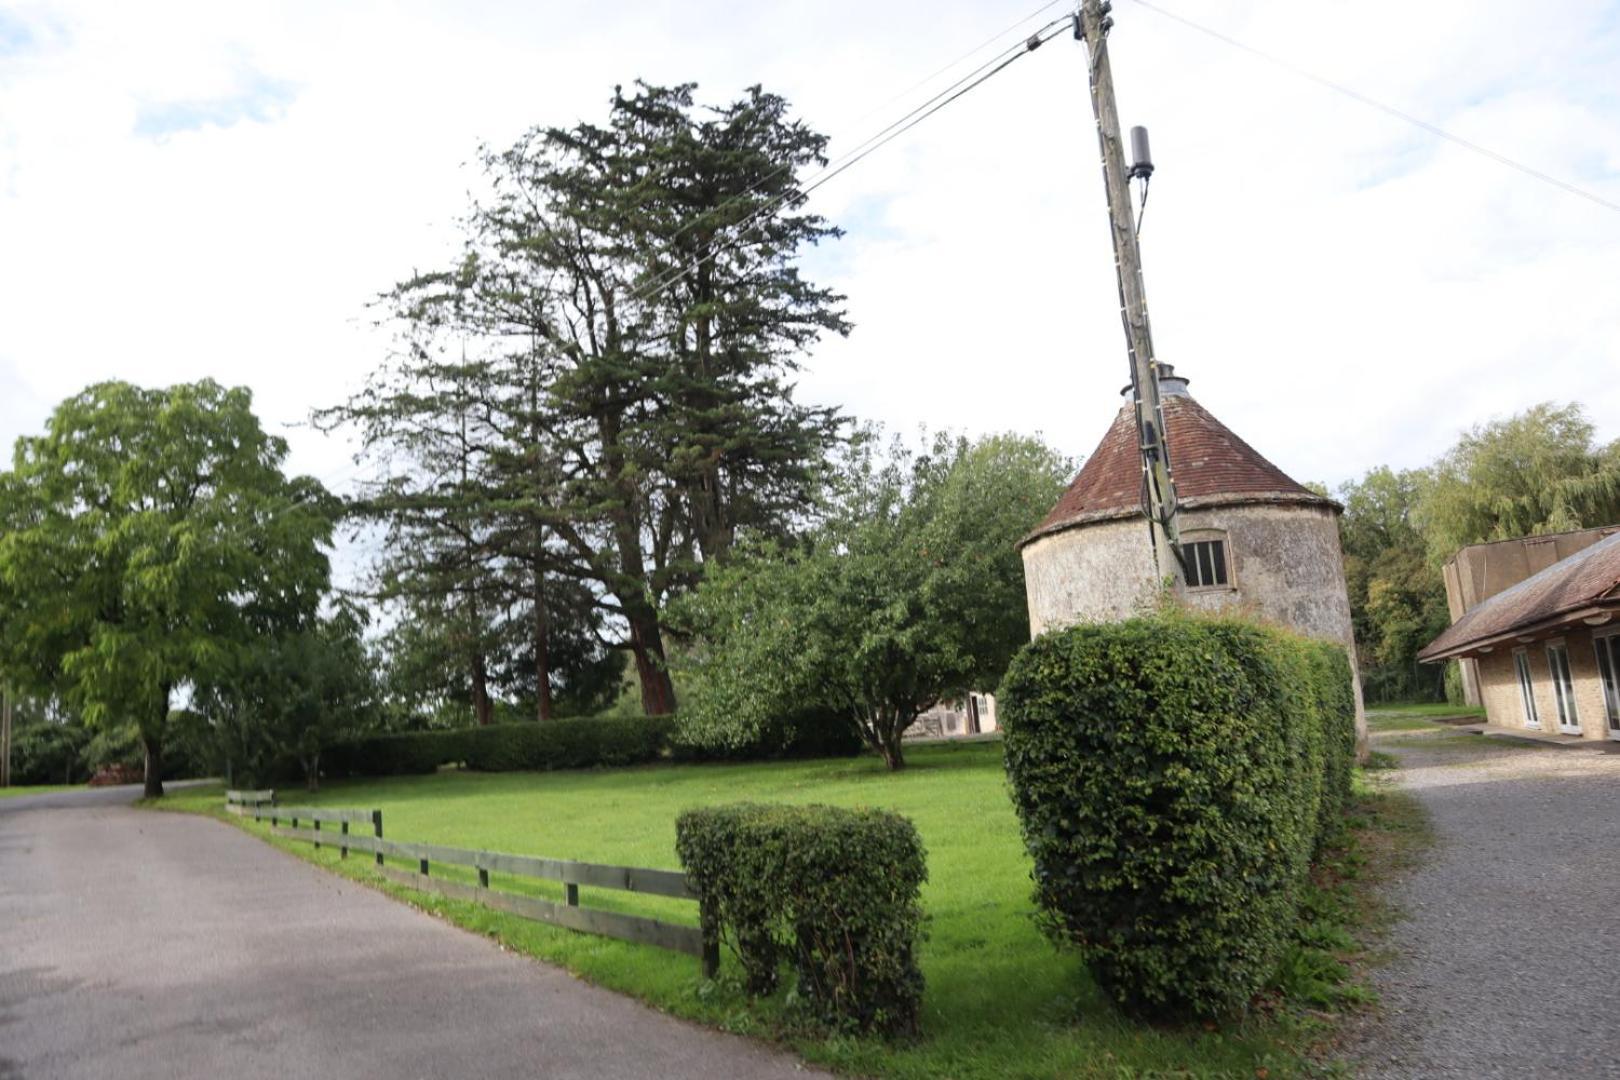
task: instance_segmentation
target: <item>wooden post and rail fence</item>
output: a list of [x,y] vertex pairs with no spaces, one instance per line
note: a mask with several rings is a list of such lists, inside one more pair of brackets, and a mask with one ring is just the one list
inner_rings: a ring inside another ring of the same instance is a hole
[[[472,901],[503,912],[578,931],[661,947],[700,958],[704,976],[712,979],[718,968],[719,942],[698,927],[669,923],[657,919],[581,906],[580,886],[699,901],[683,871],[618,866],[398,841],[384,837],[382,810],[284,806],[276,805],[274,791],[227,791],[227,810],[269,824],[273,836],[340,848],[340,858],[347,858],[350,850],[373,853],[377,872],[397,884],[454,899]],[[494,889],[490,884],[491,872],[562,883],[563,902]],[[472,869],[477,873],[477,885],[431,876],[433,863]],[[412,872],[385,864],[385,855],[414,861],[417,869]],[[371,835],[350,831],[350,824],[371,824]],[[337,830],[322,830],[322,823],[339,826]],[[700,912],[700,925],[710,925]]]

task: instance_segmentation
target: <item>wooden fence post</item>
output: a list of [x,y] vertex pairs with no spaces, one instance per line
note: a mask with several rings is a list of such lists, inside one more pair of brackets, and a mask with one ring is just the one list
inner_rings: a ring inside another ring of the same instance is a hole
[[[340,859],[347,859],[349,852],[346,840],[340,841]],[[349,833],[349,822],[345,820],[340,823],[340,832],[342,836],[346,838]]]
[[[379,840],[383,839],[383,826],[382,813],[381,809],[372,811],[372,820],[375,838]],[[375,854],[375,865],[381,868],[384,864],[384,855],[380,847]]]
[[579,888],[577,883],[569,882],[565,884],[565,902],[567,906],[574,907],[579,907]]
[[314,841],[314,850],[319,851],[321,847],[321,842],[319,836],[321,829],[321,822],[318,818],[313,820],[313,825],[314,831],[317,835]]

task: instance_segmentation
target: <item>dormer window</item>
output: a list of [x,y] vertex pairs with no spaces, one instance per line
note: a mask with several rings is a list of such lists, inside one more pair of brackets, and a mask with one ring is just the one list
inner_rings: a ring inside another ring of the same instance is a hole
[[1226,533],[1198,533],[1185,540],[1182,546],[1186,583],[1190,589],[1231,589],[1231,575],[1228,559]]

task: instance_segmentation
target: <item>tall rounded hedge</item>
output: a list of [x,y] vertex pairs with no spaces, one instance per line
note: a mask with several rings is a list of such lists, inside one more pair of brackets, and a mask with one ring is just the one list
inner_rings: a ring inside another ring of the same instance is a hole
[[1320,838],[1335,824],[1346,793],[1354,751],[1354,704],[1344,649],[1240,621],[1169,615],[1050,632],[1026,646],[1014,660],[997,696],[1007,766],[1026,844],[1033,856],[1036,899],[1049,935],[1078,947],[1099,981],[1125,1008],[1170,1015],[1212,1015],[1242,1008],[1274,970],[1297,917],[1299,891]]

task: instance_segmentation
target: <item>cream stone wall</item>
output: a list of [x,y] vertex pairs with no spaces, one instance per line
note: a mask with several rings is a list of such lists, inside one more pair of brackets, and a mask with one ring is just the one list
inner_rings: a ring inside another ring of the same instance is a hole
[[[1184,537],[1192,540],[1213,529],[1225,532],[1231,572],[1229,588],[1188,590],[1188,605],[1206,610],[1239,610],[1309,635],[1342,643],[1349,652],[1355,679],[1358,737],[1365,743],[1365,718],[1336,518],[1332,509],[1316,505],[1262,504],[1204,508],[1182,512],[1181,526]],[[1150,538],[1145,520],[1137,517],[1086,524],[1036,539],[1022,550],[1032,635],[1079,622],[1110,621],[1129,617],[1153,603],[1156,585]]]
[[1048,630],[1081,622],[1111,621],[1128,617],[1154,603],[1155,575],[1150,535],[1145,520],[1133,518],[1099,522],[1042,537],[1023,547],[1026,592],[1032,637]]
[[1602,740],[1609,738],[1608,721],[1594,642],[1603,633],[1581,628],[1557,636],[1517,646],[1504,645],[1478,659],[1481,696],[1490,724],[1515,728],[1527,728],[1513,655],[1515,648],[1523,648],[1528,658],[1541,733],[1560,734],[1552,673],[1546,649],[1550,642],[1562,640],[1568,650],[1580,735],[1583,739]]

